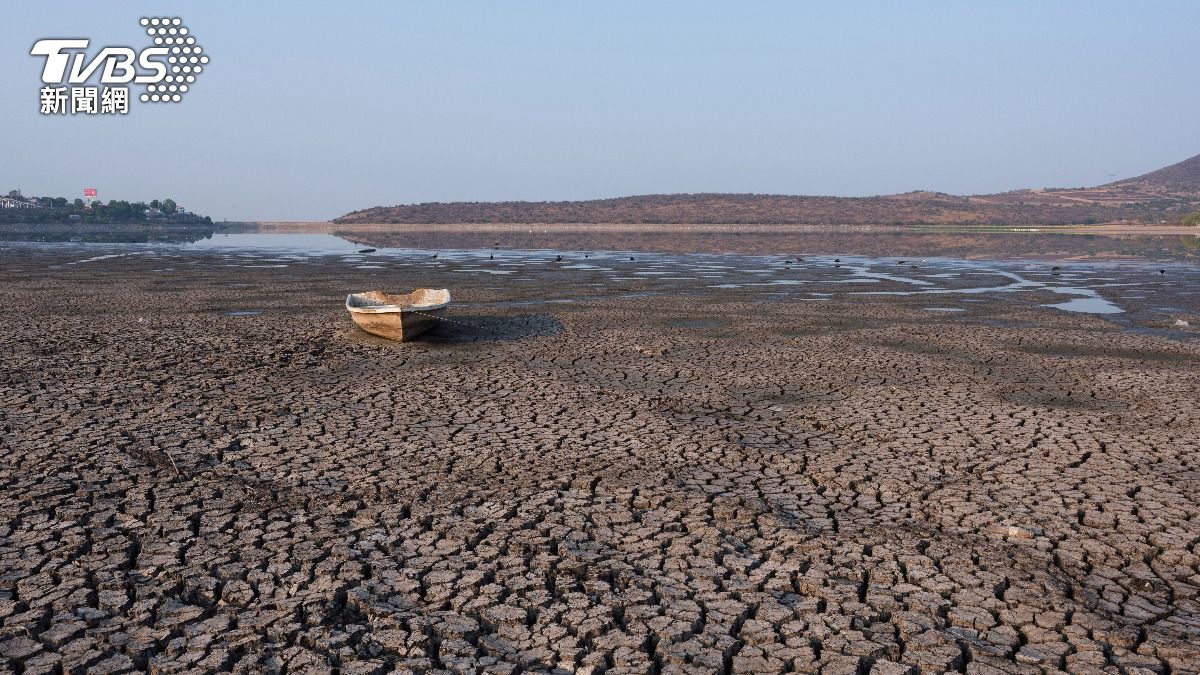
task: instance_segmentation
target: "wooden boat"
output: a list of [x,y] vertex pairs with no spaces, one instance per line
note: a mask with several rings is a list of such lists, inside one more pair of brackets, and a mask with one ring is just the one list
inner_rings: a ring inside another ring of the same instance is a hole
[[449,290],[444,289],[418,289],[406,295],[389,295],[380,290],[347,295],[346,307],[355,323],[365,331],[391,340],[408,341],[435,326],[440,320],[440,316],[451,301]]

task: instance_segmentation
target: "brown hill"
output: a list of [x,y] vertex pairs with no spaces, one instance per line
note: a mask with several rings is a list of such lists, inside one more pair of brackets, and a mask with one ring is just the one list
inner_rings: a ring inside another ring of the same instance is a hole
[[860,198],[718,193],[646,195],[585,201],[424,203],[372,208],[349,213],[334,221],[341,224],[386,223],[567,223],[800,224],[927,224],[972,225],[983,224],[1052,225],[1126,221],[1154,222],[1175,220],[1200,207],[1200,156],[1149,174],[1094,188],[1021,190],[991,195],[957,196],[920,190],[904,194]]
[[1109,184],[1104,187],[1134,187],[1144,190],[1156,191],[1162,194],[1179,195],[1200,195],[1200,154],[1183,161],[1137,177],[1126,179]]

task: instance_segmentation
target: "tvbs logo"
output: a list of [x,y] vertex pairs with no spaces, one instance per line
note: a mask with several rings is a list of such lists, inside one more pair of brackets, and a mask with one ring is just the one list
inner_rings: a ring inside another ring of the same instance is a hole
[[126,114],[129,108],[129,84],[144,85],[145,89],[138,97],[141,102],[180,102],[210,59],[180,18],[146,18],[139,20],[154,44],[138,50],[127,46],[104,47],[91,58],[86,54],[91,41],[85,38],[43,39],[34,43],[30,55],[44,58],[42,74],[43,87],[40,93],[40,111],[43,115],[62,114]]

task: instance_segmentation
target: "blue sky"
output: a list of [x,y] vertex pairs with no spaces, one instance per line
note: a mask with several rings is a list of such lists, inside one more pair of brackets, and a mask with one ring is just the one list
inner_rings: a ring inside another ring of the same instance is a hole
[[[325,219],[361,207],[422,201],[577,199],[664,192],[735,192],[864,195],[931,189],[962,194],[1026,187],[1089,185],[1144,172],[1200,153],[1200,50],[1196,49],[1199,2],[865,2],[861,3],[612,1],[253,3],[216,1],[200,3],[13,2],[0,25],[0,126],[4,131],[0,189],[69,196],[95,185],[106,200],[173,196],[179,203],[219,219]],[[181,16],[213,60],[181,104],[134,104],[127,118],[42,117],[38,111],[41,59],[27,55],[35,39],[87,36],[94,44],[144,46],[140,16]]]

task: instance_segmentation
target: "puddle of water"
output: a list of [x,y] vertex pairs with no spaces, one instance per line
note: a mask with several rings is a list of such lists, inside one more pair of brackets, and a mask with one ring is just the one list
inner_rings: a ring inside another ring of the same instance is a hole
[[1061,303],[1046,304],[1041,306],[1048,307],[1071,312],[1077,312],[1093,314],[1112,314],[1121,313],[1124,311],[1104,299],[1099,297],[1080,297]]
[[233,317],[251,317],[260,315],[262,311],[256,310],[229,310],[222,313],[226,316]]
[[110,254],[94,256],[89,258],[66,263],[68,265],[74,265],[122,257],[129,255],[137,255],[140,253],[119,253],[117,254]]
[[1115,314],[1124,312],[1121,308],[1104,298],[1094,290],[1081,288],[1067,288],[1047,287],[1051,292],[1068,295],[1080,296],[1062,303],[1057,303],[1042,305],[1066,311],[1099,314]]
[[923,307],[924,311],[951,313],[961,312],[966,311],[962,308],[954,307]]
[[1060,303],[1045,304],[1044,306],[1066,311],[1101,314],[1112,314],[1124,312],[1121,308],[1104,298],[1093,289],[1074,286],[1060,286],[1027,279],[1013,272],[996,269],[990,271],[990,275],[997,275],[1009,279],[1011,283],[1000,286],[981,286],[965,288],[940,288],[906,291],[855,292],[851,294],[864,295],[887,295],[908,296],[922,294],[986,294],[1041,290],[1068,295],[1081,296],[1072,300]]

